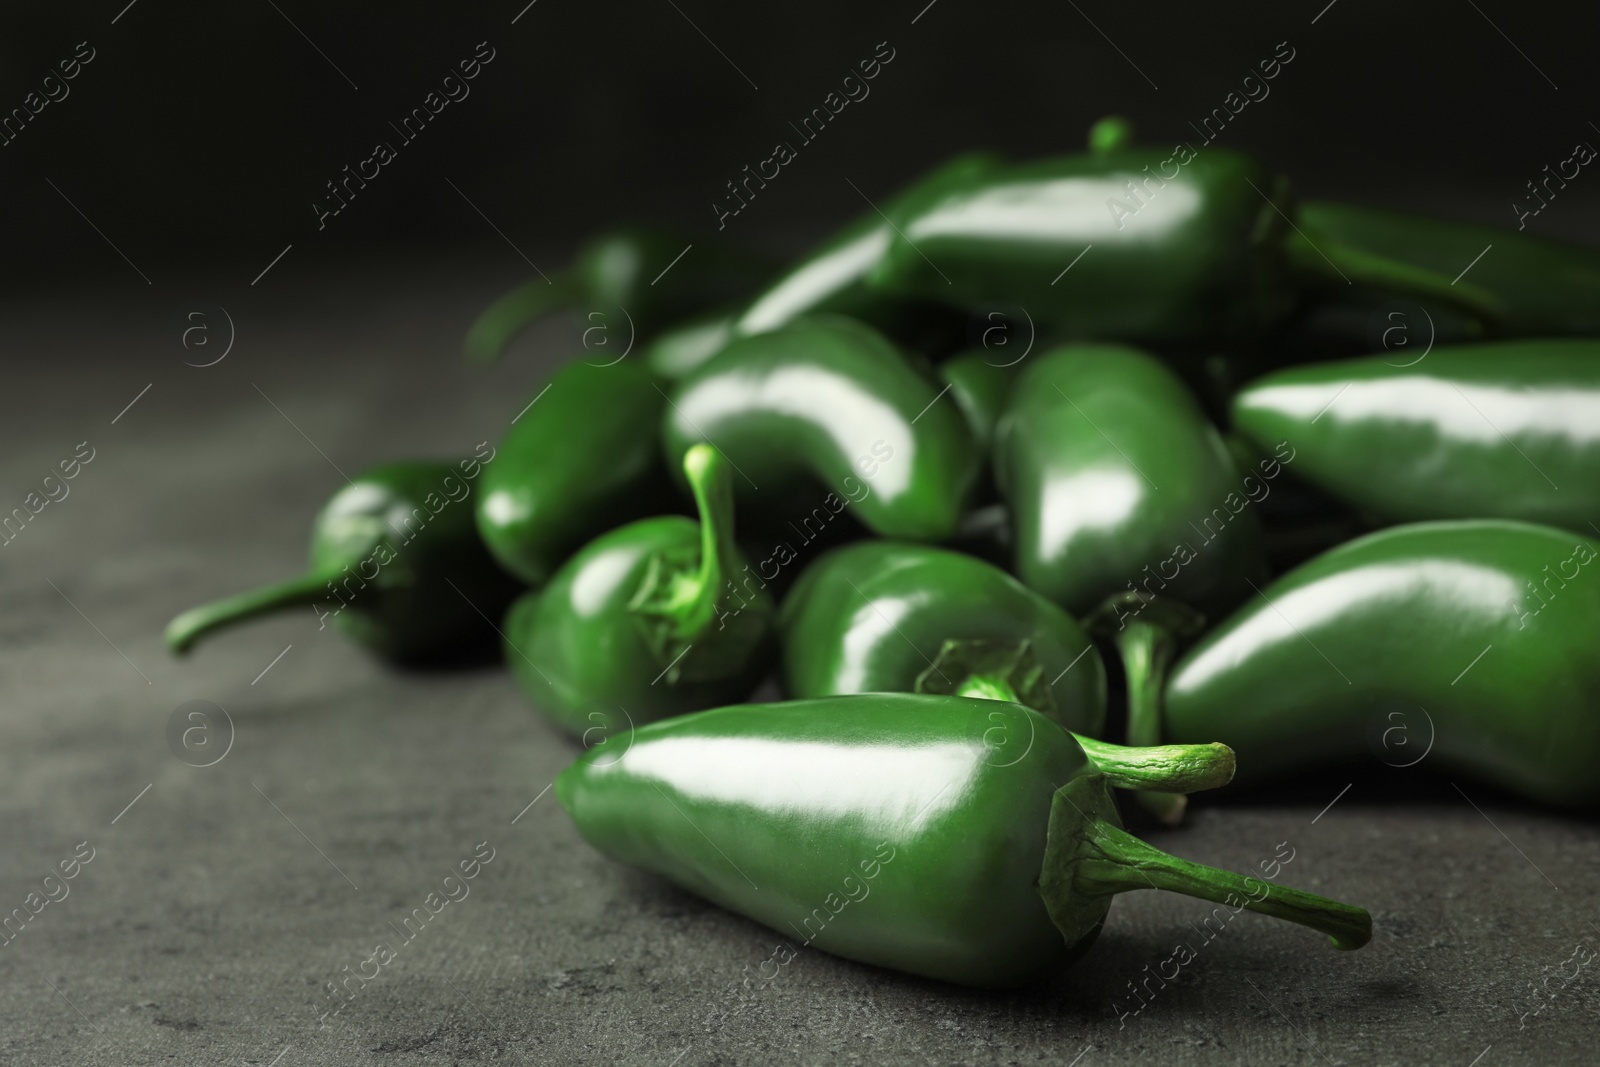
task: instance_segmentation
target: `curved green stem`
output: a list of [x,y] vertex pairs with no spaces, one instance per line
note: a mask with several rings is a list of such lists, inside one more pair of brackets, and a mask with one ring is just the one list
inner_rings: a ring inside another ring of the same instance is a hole
[[1375,254],[1319,235],[1309,236],[1299,228],[1288,234],[1285,247],[1292,269],[1329,285],[1357,283],[1421,299],[1434,299],[1460,310],[1480,322],[1492,333],[1505,316],[1506,310],[1502,301],[1491,293],[1469,282],[1450,279],[1440,273]]
[[[1126,742],[1135,747],[1158,746],[1161,741],[1162,696],[1168,671],[1184,639],[1197,632],[1204,623],[1200,616],[1175,601],[1151,598],[1139,593],[1126,593],[1109,599],[1091,620],[1091,629],[1116,647],[1125,671],[1127,710]],[[1140,806],[1164,824],[1174,825],[1181,821],[1187,802],[1181,791],[1135,793],[1134,799]]]
[[947,694],[1001,700],[1026,706],[1055,719],[1056,704],[1049,684],[1028,640],[1007,642],[982,639],[951,639],[944,641],[937,656],[917,678],[914,691],[920,693]]
[[[729,464],[712,445],[701,443],[689,448],[682,463],[699,511],[701,540],[696,551],[660,552],[651,559],[649,569],[629,605],[643,627],[646,641],[658,660],[671,669],[674,682],[683,673],[675,666],[690,645],[705,636],[708,642],[718,636],[742,653],[744,647],[722,631],[728,630],[719,613],[729,576],[739,571],[734,536],[734,502]],[[744,634],[743,640],[759,636],[760,622],[754,614],[733,629]],[[690,671],[711,669],[715,656],[702,649]]]
[[714,619],[726,576],[738,570],[734,562],[737,552],[734,537],[734,504],[732,479],[728,463],[714,446],[700,442],[686,452],[683,462],[686,477],[696,502],[701,530],[700,565],[697,573],[676,576],[670,606],[675,615],[676,636],[687,641],[703,631]]
[[533,322],[557,309],[571,305],[578,297],[575,281],[570,274],[560,273],[553,280],[540,276],[527,282],[498,299],[483,312],[470,328],[464,343],[465,356],[472,362],[487,364],[496,361],[513,338]]
[[1122,746],[1073,734],[1092,762],[1111,784],[1120,788],[1141,791],[1153,791],[1164,794],[1179,794],[1220,787],[1233,779],[1236,764],[1234,750],[1221,743],[1168,745],[1141,747]]
[[288,607],[311,604],[334,599],[326,585],[340,576],[338,572],[308,574],[240,593],[187,610],[174,618],[165,629],[165,640],[171,651],[185,653],[201,638],[215,630]]
[[1268,880],[1249,877],[1180,859],[1142,842],[1121,828],[1109,788],[1102,776],[1086,775],[1069,780],[1053,796],[1046,846],[1036,887],[1052,920],[1069,945],[1080,945],[1101,924],[1116,893],[1155,888],[1225,904],[1232,912],[1218,908],[1202,923],[1207,929],[1216,921],[1218,933],[1238,911],[1253,910],[1328,933],[1336,948],[1355,949],[1371,940],[1371,917],[1365,910],[1301,891],[1279,887]]
[[[1125,789],[1175,794],[1220,787],[1231,780],[1235,771],[1235,756],[1230,747],[1219,743],[1185,745],[1121,746],[1069,731],[1098,771],[1114,786]],[[1008,678],[1002,675],[980,674],[967,676],[954,688],[954,695],[1022,703]]]
[[1292,922],[1326,933],[1338,949],[1356,949],[1371,941],[1371,916],[1366,910],[1310,893],[1285,887],[1260,879],[1184,860],[1149,845],[1109,822],[1095,818],[1082,840],[1074,875],[1074,888],[1086,895],[1100,895],[1152,888],[1181,893],[1228,906],[1234,911],[1250,910]]
[[954,690],[954,695],[972,698],[995,700],[1019,704],[1023,702],[1008,679],[997,675],[971,675],[962,679]]

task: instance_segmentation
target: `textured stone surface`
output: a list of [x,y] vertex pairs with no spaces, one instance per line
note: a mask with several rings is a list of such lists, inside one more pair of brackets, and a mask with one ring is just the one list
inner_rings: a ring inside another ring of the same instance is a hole
[[[1352,776],[1318,776],[1279,793],[1198,805],[1188,828],[1148,834],[1170,852],[1242,870],[1293,847],[1281,881],[1368,906],[1377,932],[1367,950],[1339,954],[1311,933],[1246,913],[1208,943],[1195,929],[1210,907],[1184,898],[1139,892],[1118,899],[1102,939],[1077,968],[1047,987],[1009,996],[966,992],[803,952],[773,979],[743,984],[778,943],[776,935],[591,853],[544,789],[576,749],[532,716],[498,668],[409,675],[383,669],[301,612],[220,635],[182,662],[161,650],[161,626],[190,603],[289,573],[301,563],[309,517],[347,473],[392,455],[462,452],[501,433],[547,365],[572,349],[568,328],[550,323],[489,374],[461,367],[454,349],[466,321],[497,283],[440,268],[297,275],[215,297],[238,321],[238,343],[225,361],[204,370],[184,367],[163,326],[184,292],[13,300],[0,307],[5,416],[0,421],[0,510],[19,505],[48,469],[87,439],[96,457],[0,556],[0,912],[22,906],[50,869],[87,840],[95,857],[0,955],[0,1061],[9,1064],[363,1064],[466,1063],[718,1065],[772,1063],[1102,1064],[1593,1063],[1600,969],[1593,964],[1563,989],[1557,976],[1580,943],[1600,951],[1600,856],[1594,819],[1546,813],[1418,769],[1358,781],[1324,812]],[[353,972],[480,842],[495,850],[463,901],[450,904],[324,1027],[324,984]],[[232,748],[215,767],[193,769],[169,752],[165,731],[174,708],[196,698],[222,704],[235,727]],[[1197,955],[1140,1010],[1128,986],[1156,972],[1181,940]],[[1537,1016],[1533,986],[1548,979],[1554,996]]]

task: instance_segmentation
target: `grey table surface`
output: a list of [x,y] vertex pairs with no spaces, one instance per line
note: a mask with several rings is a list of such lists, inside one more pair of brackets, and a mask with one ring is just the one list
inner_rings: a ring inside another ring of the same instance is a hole
[[[1600,1032],[1600,967],[1577,965],[1600,946],[1600,852],[1594,819],[1534,809],[1422,768],[1381,778],[1314,777],[1271,796],[1197,804],[1187,827],[1146,835],[1177,854],[1243,870],[1292,848],[1281,881],[1369,907],[1377,930],[1366,950],[1341,954],[1307,931],[1246,913],[1209,940],[1198,928],[1211,907],[1179,896],[1135,892],[1117,900],[1102,939],[1079,965],[1045,987],[1008,995],[970,992],[802,951],[783,968],[764,967],[780,937],[589,851],[546,788],[577,748],[536,717],[497,667],[416,675],[385,669],[300,611],[220,635],[180,662],[159,643],[165,620],[192,603],[293,572],[302,563],[309,518],[347,473],[394,455],[463,453],[501,434],[547,368],[574,349],[567,325],[543,326],[495,371],[476,373],[454,358],[463,324],[505,278],[484,279],[444,264],[285,275],[226,299],[237,343],[215,367],[175,346],[168,317],[180,300],[119,288],[0,304],[0,512],[22,505],[49,469],[87,442],[95,458],[0,553],[0,915],[46,903],[0,951],[0,1062],[7,1064],[639,1064],[683,1067],[760,1063],[1407,1064],[1595,1063]],[[491,853],[466,897],[447,905],[334,1015],[327,984],[351,976],[464,858]],[[226,709],[232,745],[212,767],[188,766],[167,743],[174,710],[195,699]],[[1173,980],[1146,982],[1183,941],[1195,955]],[[64,860],[93,851],[70,882],[44,880]]]

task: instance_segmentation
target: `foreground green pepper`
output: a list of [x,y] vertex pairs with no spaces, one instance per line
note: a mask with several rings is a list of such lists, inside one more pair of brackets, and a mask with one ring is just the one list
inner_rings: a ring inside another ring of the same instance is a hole
[[940,392],[887,339],[867,325],[838,316],[818,316],[772,332],[736,340],[677,384],[662,423],[668,461],[678,461],[695,442],[711,442],[732,463],[740,496],[768,512],[804,514],[825,501],[835,514],[848,504],[861,523],[880,535],[921,540],[942,540],[954,531],[978,469],[977,455],[962,416],[952,403],[935,403]]
[[[1299,218],[1314,234],[1326,236],[1342,245],[1453,277],[1470,269],[1469,281],[1498,300],[1503,309],[1497,332],[1506,337],[1522,337],[1600,334],[1600,250],[1533,236],[1513,230],[1471,225],[1331,202],[1309,201],[1300,204]],[[1421,322],[1408,325],[1420,330]]]
[[637,521],[600,536],[572,557],[542,590],[530,592],[513,605],[505,621],[506,659],[531,702],[569,732],[581,735],[597,726],[611,729],[743,698],[754,688],[771,660],[773,603],[763,589],[733,581],[749,569],[734,545],[731,475],[724,460],[712,447],[700,444],[687,452],[683,463],[701,515],[699,524],[678,515]]
[[738,299],[753,291],[772,271],[767,261],[712,242],[668,231],[645,229],[621,229],[597,236],[581,249],[574,266],[550,279],[541,274],[493,303],[472,326],[464,344],[468,358],[478,362],[493,362],[516,335],[537,320],[558,309],[570,308],[585,312],[584,327],[622,331],[624,322],[611,320],[621,314],[635,340],[646,340],[663,327],[680,319]]
[[1036,323],[1075,337],[1173,344],[1253,336],[1288,317],[1303,290],[1367,284],[1392,292],[1432,297],[1490,320],[1499,315],[1499,301],[1466,281],[1345,245],[1296,225],[1287,180],[1251,158],[1219,148],[1176,145],[1170,152],[1130,147],[1125,123],[1111,122],[1091,132],[1091,153],[1010,166],[991,164],[961,180],[916,187],[897,197],[885,213],[894,233],[865,278],[867,288],[899,297],[937,299],[971,309],[1021,304]]
[[561,368],[515,420],[501,445],[501,461],[487,472],[476,503],[478,529],[486,546],[502,565],[534,586],[542,584],[577,547],[619,523],[668,509],[674,496],[660,456],[658,427],[666,396],[649,370],[631,360],[604,367],[576,360]]
[[1395,363],[1393,355],[1308,365],[1277,372],[1247,386],[1232,405],[1235,428],[1259,446],[1285,440],[1293,442],[1297,475],[1378,521],[1388,523],[1441,518],[1513,518],[1562,526],[1585,533],[1600,532],[1600,358],[1600,341],[1551,339],[1434,349],[1416,361]]
[[307,574],[188,610],[170,621],[164,637],[173,652],[187,652],[202,636],[235,623],[291,607],[313,606],[324,627],[330,620],[337,629],[384,658],[402,663],[440,659],[494,640],[492,622],[516,593],[517,583],[494,563],[478,538],[468,497],[474,479],[492,469],[497,453],[484,442],[474,457],[457,463],[424,461],[395,462],[365,472],[331,498],[315,519]]
[[1205,612],[1227,608],[1249,593],[1249,583],[1261,570],[1259,522],[1227,448],[1180,380],[1155,358],[1121,346],[1068,345],[1029,360],[1011,391],[1011,402],[996,431],[995,465],[1001,492],[1011,509],[1016,546],[1015,571],[1024,583],[1075,614],[1084,615],[1113,594],[1137,588],[1179,599]]
[[[556,780],[556,793],[587,841],[611,858],[649,871],[806,944],[855,960],[970,986],[1008,988],[1044,979],[1089,948],[1116,893],[1158,887],[1284,918],[1327,933],[1339,948],[1358,948],[1370,939],[1370,915],[1358,908],[1178,859],[1150,847],[1122,830],[1107,786],[1130,780],[1100,766],[1059,725],[1020,705],[951,696],[876,694],[717,709],[656,724],[592,748]],[[1138,778],[1146,787],[1166,775],[1175,753],[1165,749]],[[1196,776],[1178,760],[1167,784],[1192,789]],[[1140,750],[1121,750],[1130,768],[1143,763]],[[1186,750],[1204,764],[1216,751]]]
[[779,618],[787,693],[798,698],[869,692],[929,692],[985,697],[1002,685],[1008,699],[1030,706],[1074,731],[1097,736],[1104,728],[1106,685],[1103,664],[1085,632],[1069,615],[997,568],[968,555],[920,545],[871,540],[832,551],[807,568],[784,601]]
[[1593,648],[1600,618],[1600,542],[1549,527],[1496,520],[1412,524],[1379,531],[1329,551],[1264,587],[1261,596],[1215,629],[1177,663],[1166,688],[1164,722],[1166,738],[1219,740],[1235,748],[1246,778],[1257,781],[1372,752],[1394,767],[1420,762],[1474,777],[1547,804],[1585,806],[1600,803],[1600,715],[1600,659]]

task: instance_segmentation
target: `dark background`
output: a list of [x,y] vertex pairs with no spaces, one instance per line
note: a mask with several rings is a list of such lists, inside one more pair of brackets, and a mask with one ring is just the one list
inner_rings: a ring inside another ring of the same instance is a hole
[[[862,102],[850,105],[725,234],[754,247],[798,251],[865,207],[847,179],[876,199],[952,153],[983,145],[1021,158],[1078,149],[1092,120],[1120,110],[1154,143],[1180,138],[1284,40],[1297,58],[1225,131],[1221,144],[1262,155],[1293,177],[1302,195],[1332,195],[1509,226],[1523,184],[1592,138],[1600,5],[1339,0],[1311,24],[1327,2],[1043,4],[938,0],[913,23],[926,1],[752,5],[705,0],[539,0],[511,25],[526,0],[487,4],[245,2],[225,5],[153,0],[95,2],[11,7],[0,31],[0,108],[10,110],[85,39],[97,58],[0,153],[0,201],[6,205],[0,267],[14,288],[80,282],[99,275],[144,284],[62,197],[68,197],[156,286],[184,276],[242,288],[287,244],[281,275],[363,254],[463,253],[515,280],[530,271],[446,179],[542,268],[561,262],[577,239],[622,217],[678,223],[708,234],[716,229],[711,204],[742,166],[757,161],[883,40],[897,51]],[[320,233],[309,205],[345,164],[354,164],[483,40],[497,51],[463,102],[452,104]],[[1530,228],[1559,235],[1594,219],[1600,201],[1582,176]]]

